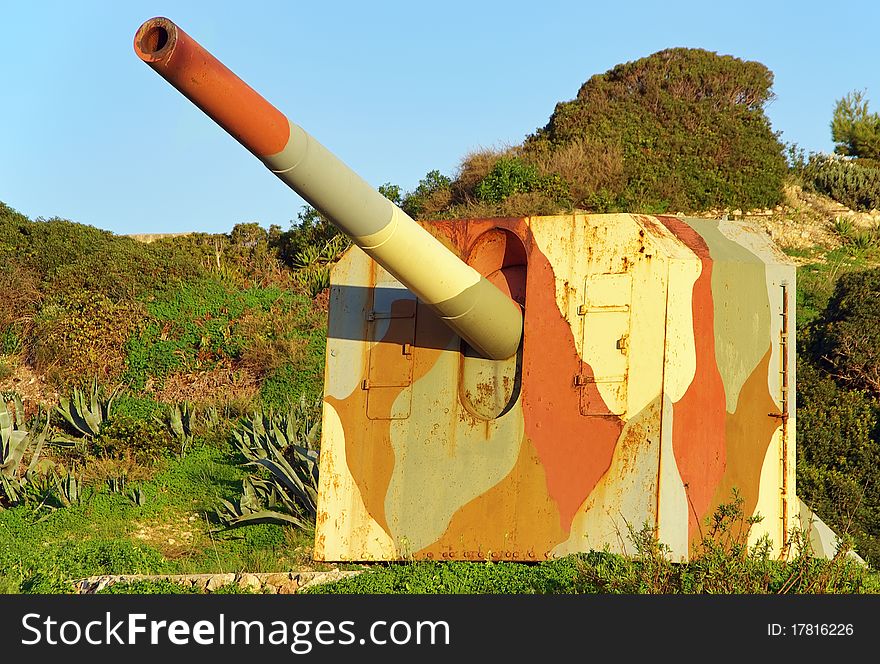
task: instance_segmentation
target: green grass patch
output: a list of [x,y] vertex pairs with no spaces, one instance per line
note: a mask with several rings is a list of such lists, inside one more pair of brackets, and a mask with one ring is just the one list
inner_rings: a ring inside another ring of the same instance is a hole
[[826,252],[819,248],[804,250],[787,250],[786,254],[817,260],[813,262],[797,267],[797,322],[799,327],[803,327],[811,323],[824,311],[833,292],[838,278],[846,273],[863,270],[876,266],[873,255],[865,255],[845,246]]
[[110,412],[111,416],[121,415],[138,420],[148,420],[158,417],[162,418],[164,416],[165,406],[151,398],[124,392],[118,395],[114,401]]
[[880,576],[847,559],[828,561],[803,556],[789,562],[772,561],[758,553],[742,556],[715,552],[698,556],[692,563],[675,563],[663,556],[646,551],[631,557],[601,552],[578,554],[538,563],[488,562],[417,562],[386,565],[336,582],[314,586],[303,591],[312,594],[684,594],[724,593],[745,594],[808,593],[873,594],[880,593]]
[[297,338],[310,339],[314,331],[315,323],[311,303],[307,298],[276,287],[255,287],[241,289],[219,278],[206,278],[181,284],[157,293],[146,304],[149,320],[126,344],[126,368],[124,379],[134,390],[143,390],[149,378],[161,380],[172,372],[209,369],[224,360],[239,360],[251,346]]
[[[107,486],[93,486],[81,503],[55,510],[32,502],[0,512],[0,592],[61,592],[69,589],[69,580],[100,574],[171,574],[286,571],[300,568],[309,560],[313,535],[270,523],[225,531],[216,520],[215,509],[220,498],[233,499],[239,495],[246,470],[240,466],[241,460],[225,440],[197,446],[182,459],[168,459],[161,470],[149,481],[129,483],[121,492],[111,492]],[[135,487],[141,490],[143,500],[138,505],[133,496]]]
[[535,564],[506,562],[422,562],[391,564],[336,582],[312,587],[304,591],[316,594],[549,594],[573,592],[579,574],[575,556]]

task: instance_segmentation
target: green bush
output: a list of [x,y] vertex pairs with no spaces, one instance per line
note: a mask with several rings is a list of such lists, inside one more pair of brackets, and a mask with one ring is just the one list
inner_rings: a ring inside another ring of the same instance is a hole
[[[525,154],[560,150],[575,140],[622,149],[623,178],[613,191],[597,192],[604,208],[631,212],[664,210],[691,211],[719,207],[751,208],[773,206],[782,201],[782,185],[787,169],[781,144],[762,108],[771,98],[772,73],[763,65],[699,49],[673,48],[615,67],[604,74],[593,76],[580,89],[576,99],[558,104],[548,124],[526,140]],[[590,203],[587,191],[573,204],[581,206]]]
[[815,337],[818,348],[814,349],[815,356],[823,359],[830,372],[844,384],[873,393],[875,397],[880,397],[880,267],[842,275],[838,280],[825,312],[817,323]]
[[151,420],[157,417],[163,417],[165,410],[165,405],[150,398],[137,396],[126,393],[121,393],[113,403],[110,413],[111,417],[122,416],[137,420]]
[[575,557],[567,557],[559,560],[539,563],[535,565],[507,562],[421,562],[390,565],[347,578],[334,583],[314,586],[305,591],[314,594],[547,594],[572,592],[579,573]]
[[0,203],[0,264],[13,255],[21,266],[33,272],[41,282],[45,293],[58,296],[81,291],[100,292],[114,302],[141,298],[157,287],[162,288],[182,279],[194,278],[205,272],[198,258],[179,244],[167,243],[143,243],[89,226],[57,218],[33,221]]
[[494,165],[490,171],[479,183],[474,190],[478,199],[490,203],[499,203],[510,196],[516,194],[538,192],[555,201],[561,201],[566,197],[568,192],[565,184],[557,174],[541,176],[536,166],[515,158],[501,158]]
[[875,566],[880,562],[880,443],[880,431],[878,427],[878,403],[862,391],[841,388],[837,382],[808,361],[802,360],[798,366],[797,423],[797,487],[799,496],[839,535],[852,535],[857,553]]
[[828,196],[852,209],[864,211],[880,208],[880,168],[874,163],[864,160],[852,160],[829,155],[811,154],[801,174],[805,188]]
[[113,457],[121,456],[128,452],[140,463],[149,464],[177,451],[178,447],[165,424],[155,419],[143,420],[120,414],[116,414],[104,422],[98,435],[93,442],[96,454]]
[[30,357],[35,368],[64,384],[81,384],[95,377],[104,382],[116,381],[123,372],[125,356],[124,345],[129,335],[144,315],[140,306],[128,303],[115,303],[102,293],[93,291],[72,291],[45,305],[34,323]]
[[7,295],[0,302],[0,328],[4,328],[3,345],[5,352],[21,352],[41,371],[47,372],[62,385],[86,380],[95,375],[114,379],[122,369],[123,345],[130,330],[142,316],[140,301],[148,299],[155,290],[168,288],[181,280],[197,278],[205,272],[199,257],[184,246],[167,243],[146,244],[88,226],[60,219],[33,221],[0,202],[0,287]]
[[[413,191],[406,194],[400,203],[402,209],[413,218],[420,218],[433,215],[448,204],[451,196],[451,179],[436,170],[432,170],[421,180]],[[387,192],[400,196],[399,190],[387,189],[388,185],[385,185]]]

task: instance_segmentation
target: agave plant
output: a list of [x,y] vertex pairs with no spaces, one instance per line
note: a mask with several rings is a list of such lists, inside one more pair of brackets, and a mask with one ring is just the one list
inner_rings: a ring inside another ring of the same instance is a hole
[[181,457],[191,445],[194,436],[192,428],[195,412],[195,407],[189,401],[169,406],[167,413],[168,413],[169,428],[179,444]]
[[74,474],[68,471],[63,478],[56,474],[54,478],[55,482],[55,494],[60,504],[66,507],[78,504],[83,500],[83,483]]
[[136,505],[140,507],[145,506],[147,498],[145,493],[141,487],[136,487],[131,491],[129,492],[128,496],[132,501]]
[[317,265],[304,268],[296,272],[294,278],[301,287],[309,293],[313,298],[330,285],[330,271],[328,266],[324,265]]
[[[49,426],[49,416],[47,412],[44,424],[40,427],[38,414],[34,429],[28,430],[23,428],[25,419],[23,405],[20,397],[16,395],[12,402],[13,408],[11,413],[6,404],[0,405],[0,490],[8,503],[15,504],[22,500],[25,488],[29,481],[36,466],[47,437]],[[28,452],[30,453],[29,463],[24,473],[19,472],[22,462]]]
[[201,419],[203,427],[211,432],[220,427],[220,414],[216,406],[210,406],[204,409]]
[[298,269],[303,269],[335,262],[341,255],[352,243],[347,236],[340,234],[328,239],[323,246],[319,248],[313,245],[306,246],[298,252],[294,258],[294,266]]
[[294,258],[294,265],[297,270],[294,277],[300,285],[310,292],[313,297],[330,285],[330,265],[339,259],[342,253],[349,247],[351,243],[347,236],[340,234],[331,238],[321,247],[310,245],[299,251]]
[[318,458],[317,443],[320,424],[320,400],[313,402],[302,398],[285,414],[255,413],[241,421],[233,431],[233,443],[247,460],[246,465],[267,470],[268,477],[255,473],[243,480],[242,496],[235,504],[224,499],[217,515],[229,527],[267,521],[289,523],[309,530],[313,525],[317,509]]
[[[85,437],[93,438],[97,436],[104,421],[108,418],[112,404],[121,390],[121,386],[114,387],[109,392],[102,387],[94,379],[89,395],[78,388],[74,388],[73,393],[70,397],[61,397],[56,410],[67,422],[74,429]],[[61,443],[67,442],[60,438],[57,442]]]

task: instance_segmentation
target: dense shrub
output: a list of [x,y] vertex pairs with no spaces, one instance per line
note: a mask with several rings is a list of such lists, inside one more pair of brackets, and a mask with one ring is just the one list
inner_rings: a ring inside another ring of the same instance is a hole
[[843,274],[838,280],[825,312],[816,325],[814,354],[822,359],[830,372],[843,384],[868,391],[876,397],[880,397],[880,268]]
[[93,442],[94,452],[100,456],[120,457],[128,453],[139,463],[149,465],[179,449],[165,424],[155,419],[138,419],[125,415],[117,414],[108,419],[101,427],[100,433]]
[[21,267],[26,268],[40,280],[43,292],[50,295],[65,295],[72,292],[97,291],[114,301],[141,298],[153,289],[202,274],[204,270],[197,257],[185,249],[184,245],[167,242],[146,244],[86,225],[57,218],[33,221],[0,203],[0,264],[12,255]]
[[448,205],[452,197],[451,179],[436,170],[432,170],[421,180],[413,191],[406,194],[400,203],[403,210],[413,218],[430,218]]
[[551,146],[549,142],[537,142],[531,145],[529,151],[524,156],[546,177],[554,175],[560,178],[567,190],[566,200],[576,203],[578,207],[598,212],[607,212],[615,208],[617,192],[622,191],[626,183],[622,146],[586,136],[574,138],[561,145]]
[[841,388],[836,381],[806,360],[798,364],[797,425],[797,487],[799,496],[839,535],[850,534],[854,539],[856,551],[875,566],[880,562],[880,431],[878,427],[878,403],[862,391]]
[[876,162],[862,159],[852,160],[829,155],[812,154],[803,169],[801,175],[805,188],[828,196],[852,209],[864,211],[880,208],[880,168]]
[[[542,152],[563,149],[573,141],[586,140],[611,154],[618,149],[622,152],[623,182],[605,191],[601,207],[632,211],[690,211],[718,207],[754,208],[774,205],[782,199],[782,183],[786,170],[783,148],[762,109],[771,98],[772,73],[763,65],[698,49],[667,49],[593,77],[582,86],[575,100],[558,104],[548,124],[526,140],[524,150]],[[582,192],[575,205],[590,204],[590,192]],[[606,179],[613,183],[613,172]]]
[[102,382],[112,382],[119,378],[124,369],[126,340],[145,314],[139,303],[113,302],[100,291],[72,291],[67,295],[54,298],[42,308],[33,325],[30,358],[34,368],[61,383],[82,383],[96,377]]
[[501,158],[495,163],[490,171],[476,186],[474,192],[477,198],[482,201],[492,203],[499,203],[512,195],[539,192],[552,201],[562,202],[567,196],[568,188],[557,174],[547,175],[541,175],[536,166],[516,158]]

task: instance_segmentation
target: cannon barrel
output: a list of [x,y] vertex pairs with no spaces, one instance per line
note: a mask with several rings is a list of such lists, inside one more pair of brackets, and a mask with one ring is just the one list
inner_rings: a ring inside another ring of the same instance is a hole
[[467,265],[417,222],[373,188],[298,125],[293,123],[169,19],[158,17],[146,21],[136,32],[133,46],[138,56],[263,162],[278,177],[336,225],[341,231],[431,308],[480,354],[491,359],[507,359],[517,352],[522,334],[522,312],[518,305],[471,266]]

